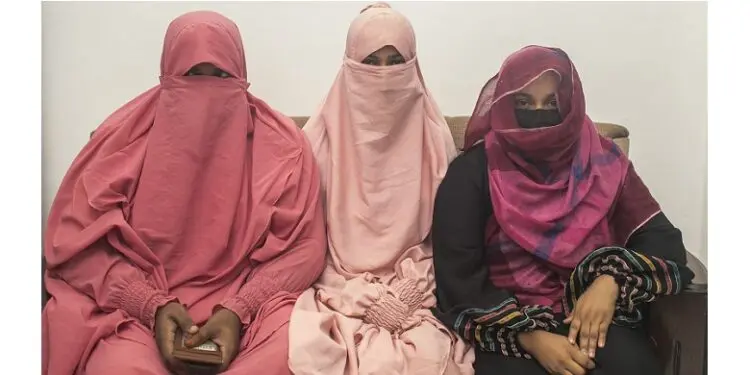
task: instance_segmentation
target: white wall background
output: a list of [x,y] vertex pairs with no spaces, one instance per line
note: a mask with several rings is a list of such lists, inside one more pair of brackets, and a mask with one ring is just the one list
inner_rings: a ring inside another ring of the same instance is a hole
[[[683,230],[687,247],[706,262],[707,15],[705,2],[392,2],[393,6],[411,19],[417,34],[419,56],[427,84],[446,115],[470,115],[480,87],[497,71],[506,55],[527,44],[553,45],[565,49],[576,64],[583,80],[589,114],[596,121],[624,124],[631,130],[631,159],[672,221]],[[158,82],[162,38],[170,20],[187,11],[205,9],[216,10],[235,20],[243,34],[252,92],[288,115],[309,115],[327,92],[341,62],[348,25],[366,3],[356,2],[150,3],[146,2],[66,3],[43,3],[43,201],[45,217],[60,181],[90,133],[111,111]]]

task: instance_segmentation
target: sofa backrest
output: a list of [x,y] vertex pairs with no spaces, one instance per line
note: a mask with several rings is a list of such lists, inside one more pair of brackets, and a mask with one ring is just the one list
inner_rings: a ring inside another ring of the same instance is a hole
[[[621,125],[606,123],[596,123],[599,133],[611,139],[627,154],[629,150],[629,132],[627,128]],[[448,124],[457,148],[463,147],[464,135],[469,118],[468,116],[446,116],[446,121]],[[292,118],[299,127],[305,126],[304,125],[310,117],[304,116],[293,116]]]

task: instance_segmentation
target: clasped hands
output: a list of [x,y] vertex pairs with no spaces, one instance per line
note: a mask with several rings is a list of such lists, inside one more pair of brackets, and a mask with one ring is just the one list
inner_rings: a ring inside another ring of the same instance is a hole
[[553,333],[540,330],[518,333],[518,340],[522,347],[538,361],[551,375],[585,375],[587,371],[593,369],[595,365],[594,361],[596,349],[605,347],[608,328],[612,322],[619,293],[619,287],[615,279],[608,275],[600,275],[593,282],[578,300],[573,310],[563,322],[571,325],[567,337]]
[[175,336],[177,329],[182,330],[190,338],[184,343],[188,347],[196,347],[210,340],[217,344],[222,356],[222,364],[219,369],[219,373],[225,371],[239,352],[241,321],[235,313],[225,308],[217,309],[214,313],[202,327],[195,325],[187,310],[181,303],[172,302],[159,308],[156,313],[155,328],[156,341],[163,359],[169,369],[178,374],[186,373],[185,365],[173,356]]

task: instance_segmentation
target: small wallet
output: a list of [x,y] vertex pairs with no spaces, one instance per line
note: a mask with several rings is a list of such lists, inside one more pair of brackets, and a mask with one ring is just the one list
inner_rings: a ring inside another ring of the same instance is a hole
[[175,335],[175,341],[173,354],[175,358],[184,362],[188,365],[194,364],[203,367],[207,367],[220,366],[222,363],[222,356],[217,344],[209,340],[199,346],[192,348],[187,347],[185,344],[187,337],[178,329]]

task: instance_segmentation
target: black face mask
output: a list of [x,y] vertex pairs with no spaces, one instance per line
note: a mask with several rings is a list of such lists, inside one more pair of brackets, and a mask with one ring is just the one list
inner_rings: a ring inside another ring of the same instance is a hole
[[515,109],[515,114],[518,125],[524,129],[532,129],[548,127],[558,125],[563,121],[558,109],[546,110]]

